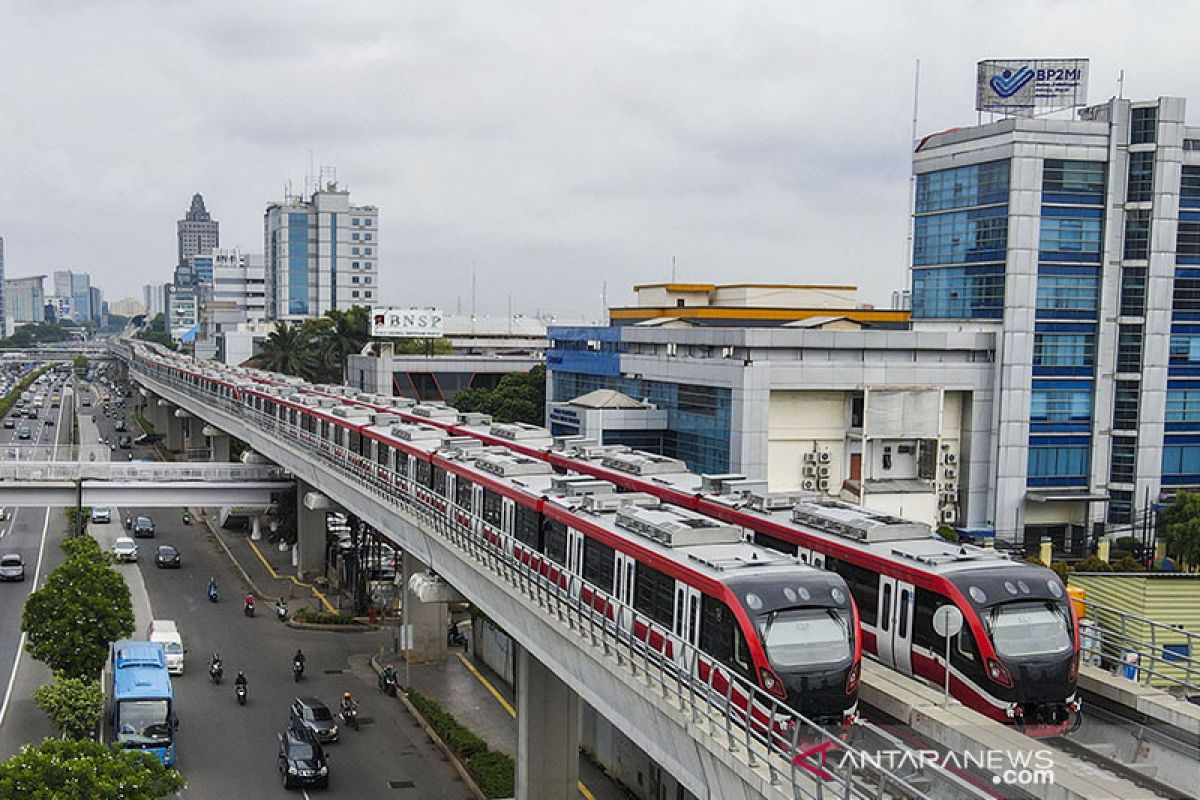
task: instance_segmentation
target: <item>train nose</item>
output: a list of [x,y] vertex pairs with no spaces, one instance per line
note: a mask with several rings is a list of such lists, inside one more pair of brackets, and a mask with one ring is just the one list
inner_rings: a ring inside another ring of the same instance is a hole
[[782,675],[788,697],[788,704],[795,708],[805,717],[821,725],[841,725],[845,715],[856,704],[856,694],[847,695],[845,690],[850,664],[834,669],[788,673]]
[[1074,686],[1069,676],[1071,665],[1071,657],[1041,662],[1024,662],[1017,665],[1016,674],[1019,697],[1019,702],[1027,703],[1059,702],[1074,694]]

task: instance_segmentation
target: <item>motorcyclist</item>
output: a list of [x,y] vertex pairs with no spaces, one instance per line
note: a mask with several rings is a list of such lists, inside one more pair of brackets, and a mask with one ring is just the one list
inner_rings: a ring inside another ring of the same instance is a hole
[[222,664],[218,653],[214,653],[211,660],[209,669],[210,675],[219,675],[222,671]]
[[343,713],[349,712],[352,713],[357,710],[358,703],[354,700],[350,691],[345,691],[342,697],[341,704],[341,709]]
[[217,585],[215,577],[210,577],[207,592],[211,595],[217,592]]
[[244,672],[239,670],[239,671],[235,680],[235,686],[246,687],[247,681]]
[[298,648],[293,658],[293,664],[299,664],[301,672],[303,671],[305,664],[306,659],[301,649]]
[[248,593],[244,600],[244,606],[249,609],[253,608],[255,604],[255,599],[253,593]]
[[388,663],[383,670],[382,676],[385,681],[396,681],[396,672],[393,664]]

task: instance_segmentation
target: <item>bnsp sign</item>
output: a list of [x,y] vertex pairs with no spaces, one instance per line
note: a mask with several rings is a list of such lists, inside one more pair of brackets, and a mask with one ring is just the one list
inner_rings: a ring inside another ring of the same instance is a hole
[[1031,116],[1086,105],[1087,83],[1089,63],[1088,59],[1069,59],[1065,60],[987,60],[978,62],[976,110],[1009,115]]
[[372,308],[371,329],[372,337],[383,338],[441,338],[443,330],[443,313],[440,309],[424,308],[399,309],[389,308]]

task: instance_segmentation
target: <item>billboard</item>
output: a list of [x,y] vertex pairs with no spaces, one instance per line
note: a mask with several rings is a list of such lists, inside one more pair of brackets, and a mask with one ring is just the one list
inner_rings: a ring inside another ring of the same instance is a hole
[[376,338],[440,338],[443,334],[443,313],[440,309],[430,308],[372,308],[371,335]]
[[976,110],[1007,115],[1030,116],[1086,105],[1089,60],[1085,59],[1063,59],[1059,60],[984,60],[977,63],[977,83]]

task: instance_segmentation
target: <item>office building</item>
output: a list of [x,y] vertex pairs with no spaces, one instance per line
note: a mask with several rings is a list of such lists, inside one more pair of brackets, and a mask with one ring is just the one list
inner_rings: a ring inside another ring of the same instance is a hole
[[106,327],[108,322],[107,318],[108,314],[108,308],[107,304],[103,299],[102,291],[97,287],[89,287],[89,311],[90,315],[89,319],[101,328]]
[[213,219],[206,208],[202,194],[196,193],[184,218],[177,222],[177,248],[178,252],[177,267],[184,267],[190,257],[219,247],[219,222]]
[[5,279],[3,292],[4,304],[4,319],[6,326],[5,335],[11,335],[18,325],[45,322],[45,310],[46,300],[44,292],[44,275],[19,278]]
[[143,288],[143,303],[148,318],[152,319],[159,314],[165,314],[165,295],[166,285],[161,283],[156,284],[146,284]]
[[145,313],[146,309],[143,303],[133,298],[124,298],[112,302],[109,309],[110,313],[128,318],[131,318]]
[[264,321],[265,317],[264,261],[262,255],[245,253],[235,248],[214,250],[191,257],[193,272],[199,276],[207,274],[207,279],[198,284],[200,330],[196,343],[196,355],[202,358],[215,358],[220,350],[219,340],[226,332],[236,330],[241,324]]
[[378,302],[380,248],[377,207],[350,205],[349,190],[339,189],[335,181],[324,182],[307,197],[290,196],[267,207],[264,223],[266,314],[270,320],[300,320],[321,316],[330,309],[348,309],[355,305],[372,306]]
[[[93,297],[89,274],[63,270],[53,272],[54,297],[59,298],[58,307],[59,319],[70,319],[80,323],[90,320],[95,321],[99,314],[98,306],[93,312]],[[69,298],[69,303],[62,302],[64,298]]]
[[197,286],[182,286],[170,284],[166,288],[165,302],[166,306],[166,330],[176,342],[189,343],[194,341],[199,332],[199,299]]

